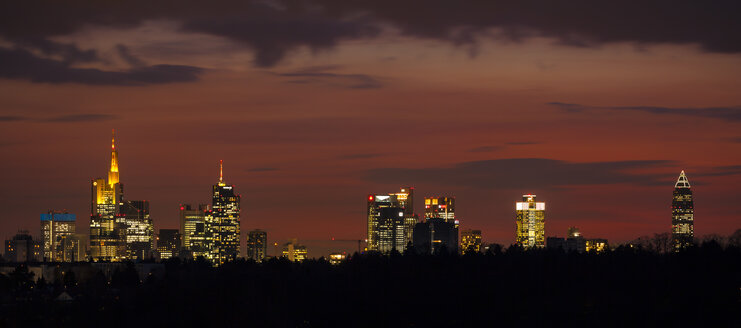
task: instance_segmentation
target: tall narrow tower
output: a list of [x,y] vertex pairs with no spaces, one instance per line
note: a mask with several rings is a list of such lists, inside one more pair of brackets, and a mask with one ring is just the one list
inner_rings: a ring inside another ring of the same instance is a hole
[[675,251],[679,251],[685,248],[693,245],[694,231],[694,210],[692,193],[690,184],[683,170],[679,176],[674,188],[672,206],[672,238]]
[[220,171],[219,182],[213,186],[212,211],[206,214],[206,224],[207,228],[209,253],[207,257],[213,261],[214,265],[220,265],[228,261],[232,261],[239,257],[240,245],[240,195],[235,193],[234,186],[226,184],[223,180],[223,162],[220,160]]
[[523,196],[523,202],[516,202],[516,244],[523,246],[525,248],[541,248],[545,246],[545,235],[544,231],[545,215],[545,202],[536,202],[536,195],[529,194]]
[[94,261],[117,261],[125,258],[126,245],[125,240],[125,228],[119,217],[121,204],[123,199],[123,187],[119,179],[118,153],[115,147],[115,136],[112,136],[111,155],[111,164],[108,174],[108,182],[101,178],[92,180],[92,188],[90,232],[90,255]]

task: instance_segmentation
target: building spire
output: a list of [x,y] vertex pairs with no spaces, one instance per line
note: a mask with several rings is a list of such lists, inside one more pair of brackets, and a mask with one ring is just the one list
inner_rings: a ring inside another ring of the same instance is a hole
[[118,154],[115,148],[115,128],[112,131],[112,141],[111,148],[112,146],[111,155],[111,166],[108,175],[108,185],[112,186],[120,182],[119,181]]
[[220,186],[224,186],[226,184],[223,181],[223,160],[220,160],[220,164],[219,162],[220,167],[220,171],[219,184]]
[[675,188],[689,188],[691,187],[688,179],[683,170],[682,170],[680,174],[676,183],[675,184]]

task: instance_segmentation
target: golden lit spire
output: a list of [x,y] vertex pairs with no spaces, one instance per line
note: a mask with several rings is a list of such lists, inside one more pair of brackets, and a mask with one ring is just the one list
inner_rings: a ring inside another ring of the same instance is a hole
[[119,183],[118,155],[115,146],[115,130],[112,130],[112,143],[111,148],[112,146],[111,159],[111,165],[110,170],[108,174],[108,183],[111,187],[115,184]]
[[221,186],[225,186],[225,183],[223,181],[223,160],[220,160],[220,176],[218,185]]

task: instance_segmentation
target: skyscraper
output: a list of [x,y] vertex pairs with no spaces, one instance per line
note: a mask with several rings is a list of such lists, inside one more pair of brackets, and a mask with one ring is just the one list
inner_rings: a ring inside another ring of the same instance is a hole
[[[370,194],[367,199],[367,245],[369,251],[376,251],[387,252],[394,248],[400,252],[405,249],[408,243],[412,241],[413,229],[418,220],[413,208],[414,191],[414,187],[402,187],[399,192],[386,195]],[[381,212],[383,208],[396,208],[386,213],[384,217],[381,217]],[[383,230],[384,246],[382,250],[380,246],[380,235],[382,229]]]
[[62,243],[64,237],[75,233],[75,226],[76,218],[75,214],[70,214],[65,212],[55,211],[51,211],[40,215],[41,223],[41,235],[43,246],[43,260],[50,261],[60,262],[64,261],[64,249]]
[[407,229],[405,223],[404,208],[401,207],[396,194],[389,195],[369,195],[368,198],[368,251],[378,251],[386,253],[395,250],[402,252],[405,248],[408,241],[406,237],[406,233]]
[[27,231],[20,230],[12,239],[5,241],[5,258],[11,262],[34,262],[42,260],[43,252],[43,242],[35,240]]
[[247,258],[260,262],[267,256],[267,232],[257,229],[249,232],[248,236],[247,245]]
[[672,239],[675,252],[693,245],[694,231],[694,210],[692,193],[690,184],[683,170],[679,176],[673,192],[672,211]]
[[151,258],[154,247],[154,240],[153,225],[150,216],[149,205],[149,201],[132,201],[126,200],[120,206],[120,212],[117,217],[122,219],[122,223],[125,229],[126,258],[130,260],[141,260]]
[[448,222],[441,218],[437,217],[432,217],[422,222],[415,225],[413,240],[413,244],[416,252],[424,254],[436,254],[444,251],[450,253],[458,253],[458,226],[453,222]]
[[181,243],[181,237],[180,232],[176,229],[160,229],[157,238],[157,250],[161,259],[168,259],[174,257],[178,255]]
[[200,204],[196,210],[190,204],[181,204],[180,213],[181,249],[185,251],[194,258],[201,256],[207,257],[206,230],[205,221],[206,217],[206,213],[210,213],[210,206],[205,204]]
[[123,186],[119,181],[118,153],[115,147],[115,134],[112,138],[111,153],[111,165],[108,174],[108,182],[101,178],[92,180],[91,220],[90,223],[90,252],[91,258],[95,261],[107,260],[108,261],[117,261],[126,257],[125,228],[124,219],[118,215],[120,212],[119,207],[123,199]]
[[233,185],[227,185],[223,180],[223,161],[220,161],[220,173],[219,182],[213,186],[213,196],[212,211],[206,214],[207,239],[210,239],[209,258],[216,266],[220,265],[228,261],[234,260],[239,257],[240,241],[240,195],[236,194]]
[[446,222],[454,223],[457,225],[455,221],[455,197],[425,197],[425,219],[438,218],[442,219]]
[[536,202],[536,195],[523,195],[523,202],[516,202],[516,244],[526,248],[541,248],[545,246],[545,232],[544,228],[545,220],[545,202]]
[[460,249],[462,253],[470,252],[479,253],[481,249],[482,237],[481,230],[474,230],[468,229],[461,232]]

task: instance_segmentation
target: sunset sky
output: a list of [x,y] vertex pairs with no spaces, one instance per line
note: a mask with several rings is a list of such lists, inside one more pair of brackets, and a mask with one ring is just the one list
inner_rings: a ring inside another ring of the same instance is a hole
[[177,228],[180,203],[210,203],[211,186],[218,181],[218,161],[224,160],[224,179],[242,195],[242,233],[257,228],[267,230],[270,244],[297,236],[315,257],[333,250],[354,251],[356,243],[328,242],[329,238],[365,239],[367,194],[396,192],[402,186],[415,186],[416,209],[421,215],[423,196],[455,196],[460,229],[482,229],[484,241],[510,245],[515,237],[514,203],[528,192],[546,203],[546,236],[565,236],[568,226],[578,226],[585,237],[602,237],[616,243],[670,231],[672,190],[681,169],[687,172],[695,197],[695,235],[729,234],[741,227],[741,129],[741,4],[736,1],[569,1],[559,4],[547,0],[505,1],[360,1],[326,0],[296,1],[74,1],[72,5],[50,0],[0,3],[0,237],[7,238],[24,228],[38,236],[40,212],[65,209],[78,215],[77,230],[87,234],[90,210],[90,179],[106,176],[110,160],[110,129],[115,129],[125,199],[150,201],[155,228]]

